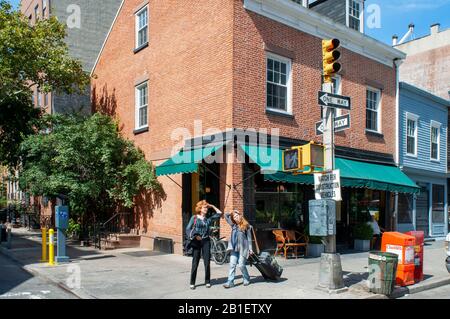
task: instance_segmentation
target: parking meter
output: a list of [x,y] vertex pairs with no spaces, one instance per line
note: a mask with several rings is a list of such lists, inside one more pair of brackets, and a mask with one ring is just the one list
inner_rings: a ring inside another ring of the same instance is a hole
[[68,229],[69,217],[69,210],[67,206],[55,206],[55,222],[57,230],[57,251],[56,262],[60,263],[69,262],[69,258],[66,254],[66,230]]

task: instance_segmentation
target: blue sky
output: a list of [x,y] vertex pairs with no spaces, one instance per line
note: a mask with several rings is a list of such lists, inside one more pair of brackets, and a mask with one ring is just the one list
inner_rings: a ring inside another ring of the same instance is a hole
[[[370,29],[366,27],[366,34],[386,43],[391,44],[392,35],[397,34],[401,39],[408,30],[408,25],[413,22],[416,26],[414,34],[416,38],[429,34],[429,28],[431,24],[440,23],[442,29],[450,28],[450,0],[366,0],[366,8],[372,4],[379,5],[381,16],[381,29]],[[20,0],[9,0],[8,1],[17,7]]]

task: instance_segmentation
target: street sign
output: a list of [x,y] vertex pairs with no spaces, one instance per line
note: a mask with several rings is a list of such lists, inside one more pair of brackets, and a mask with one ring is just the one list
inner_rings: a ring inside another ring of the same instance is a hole
[[338,201],[342,201],[341,191],[340,174],[340,170],[335,170],[329,173],[319,174],[314,174],[315,188],[315,197],[317,200],[324,199],[328,199]]
[[318,96],[318,101],[319,105],[329,107],[344,109],[349,110],[351,109],[351,99],[350,97],[333,94],[321,91],[319,91]]
[[[338,132],[343,131],[350,128],[351,123],[350,114],[346,114],[346,115],[338,117],[335,118],[335,132]],[[321,121],[316,123],[316,135],[322,135],[324,130],[324,126],[323,121]]]

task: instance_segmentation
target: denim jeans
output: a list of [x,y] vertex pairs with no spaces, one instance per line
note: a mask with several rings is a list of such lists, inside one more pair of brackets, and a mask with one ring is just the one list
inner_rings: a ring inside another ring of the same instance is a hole
[[246,258],[238,253],[239,252],[231,252],[230,261],[230,265],[228,279],[228,284],[233,286],[234,282],[235,274],[236,270],[236,266],[240,266],[239,267],[244,279],[244,283],[249,283],[250,281],[250,277],[246,267]]

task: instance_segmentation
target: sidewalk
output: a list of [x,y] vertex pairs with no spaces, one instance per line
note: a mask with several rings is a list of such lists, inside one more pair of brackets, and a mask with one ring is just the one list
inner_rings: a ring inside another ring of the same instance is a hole
[[[320,259],[290,259],[278,258],[279,263],[283,266],[284,270],[281,281],[274,283],[264,281],[255,267],[249,267],[249,272],[252,278],[252,284],[245,288],[241,286],[242,280],[238,269],[237,288],[225,290],[222,285],[226,280],[229,265],[218,266],[211,261],[212,288],[206,289],[203,283],[203,265],[200,263],[197,281],[197,289],[193,291],[189,289],[189,282],[191,258],[175,255],[161,254],[142,249],[122,249],[111,251],[100,251],[85,247],[68,246],[68,254],[72,259],[71,263],[58,265],[54,267],[39,262],[41,253],[40,234],[22,229],[13,229],[12,249],[7,250],[4,243],[0,251],[23,265],[24,269],[54,282],[81,298],[92,298],[109,299],[113,298],[138,299],[162,299],[166,298],[177,299],[212,299],[216,298],[227,299],[349,299],[386,298],[369,292],[365,282],[367,275],[368,253],[341,254],[345,283],[349,288],[347,292],[335,295],[315,289],[319,278],[319,267]],[[396,288],[395,297],[430,289],[450,283],[450,276],[444,266],[445,254],[442,242],[435,242],[425,247],[425,270],[426,278],[423,282],[407,288]],[[79,270],[81,282],[80,288],[70,289],[74,276]]]

